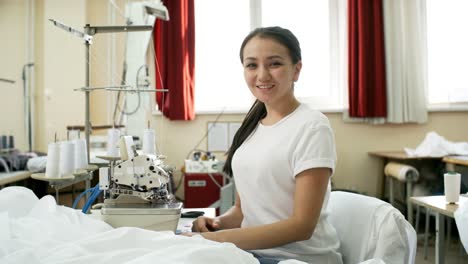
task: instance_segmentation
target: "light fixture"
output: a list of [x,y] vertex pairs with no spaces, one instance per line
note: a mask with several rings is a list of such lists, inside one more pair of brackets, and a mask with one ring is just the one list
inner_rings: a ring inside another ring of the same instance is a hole
[[149,3],[144,5],[147,14],[155,16],[158,20],[159,19],[167,21],[169,20],[169,13],[167,7],[160,1],[156,2],[158,3]]

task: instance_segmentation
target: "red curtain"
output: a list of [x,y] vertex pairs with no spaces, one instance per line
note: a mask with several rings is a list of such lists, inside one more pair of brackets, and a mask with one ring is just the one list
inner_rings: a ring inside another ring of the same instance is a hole
[[165,116],[171,120],[193,120],[195,116],[194,107],[194,81],[195,59],[195,35],[194,0],[167,0],[162,2],[168,8],[170,20],[166,21],[156,20],[153,34],[154,38],[154,44],[157,61],[156,66],[156,88],[162,88],[170,90],[164,93],[160,92],[156,93],[156,99],[159,109]]
[[349,67],[348,71],[349,75],[349,113],[350,117],[387,117],[386,94],[385,59],[383,16],[382,0],[348,0],[348,31]]

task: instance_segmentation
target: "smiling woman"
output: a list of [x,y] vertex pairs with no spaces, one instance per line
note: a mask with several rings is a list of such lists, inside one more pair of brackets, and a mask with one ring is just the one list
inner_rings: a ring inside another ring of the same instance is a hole
[[237,193],[235,205],[224,214],[216,218],[200,217],[194,222],[193,231],[200,232],[203,237],[214,241],[234,243],[239,248],[250,251],[263,263],[276,263],[282,260],[293,258],[310,263],[343,263],[339,252],[339,241],[334,229],[327,219],[328,210],[327,205],[330,192],[330,178],[335,168],[336,154],[333,132],[327,118],[321,113],[299,102],[294,95],[294,83],[298,80],[302,66],[300,43],[290,30],[279,27],[256,28],[243,41],[240,51],[240,57],[244,70],[245,81],[256,100],[235,136],[224,167],[224,172],[234,177],[236,183]]
[[[299,75],[302,65],[301,61],[292,62],[287,48],[286,47],[271,39],[259,37],[254,37],[244,48],[244,56],[243,60],[244,70],[244,75],[247,85],[254,96],[260,101],[266,104],[267,106],[288,108],[290,106],[294,109],[297,107],[298,103],[293,94],[294,82],[298,80]],[[285,109],[286,112],[291,112],[291,109]]]

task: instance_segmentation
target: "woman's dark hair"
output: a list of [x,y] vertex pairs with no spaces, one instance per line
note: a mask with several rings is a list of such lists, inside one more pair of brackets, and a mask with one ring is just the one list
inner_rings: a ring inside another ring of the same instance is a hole
[[[271,39],[285,46],[288,49],[293,65],[301,61],[301,51],[299,42],[292,32],[290,30],[279,27],[264,27],[262,28],[258,28],[252,31],[247,35],[242,44],[240,50],[240,59],[243,64],[243,55],[246,44],[254,37],[266,38]],[[226,174],[232,176],[232,159],[235,152],[256,128],[261,119],[267,116],[266,108],[263,102],[256,100],[250,109],[240,127],[234,136],[232,144],[227,153],[227,158],[223,170]]]

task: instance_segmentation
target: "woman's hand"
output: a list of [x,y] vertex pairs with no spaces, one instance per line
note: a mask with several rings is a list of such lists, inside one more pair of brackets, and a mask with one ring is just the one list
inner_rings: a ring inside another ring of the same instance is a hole
[[201,233],[191,232],[183,232],[185,233],[181,233],[180,235],[188,237],[192,237],[193,236],[198,235]]
[[221,224],[219,219],[217,218],[211,218],[203,216],[199,216],[194,222],[193,220],[192,231],[195,232],[211,232],[216,231],[221,229]]

